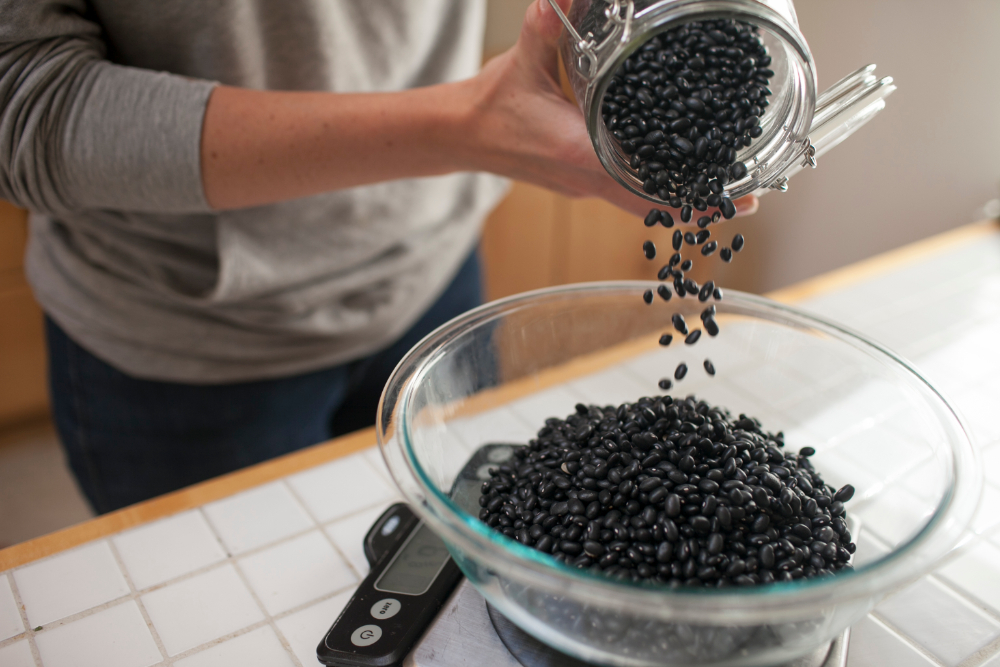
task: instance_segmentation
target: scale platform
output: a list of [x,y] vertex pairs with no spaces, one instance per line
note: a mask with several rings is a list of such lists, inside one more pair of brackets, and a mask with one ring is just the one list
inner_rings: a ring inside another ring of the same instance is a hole
[[[464,667],[472,665],[488,665],[492,667],[588,667],[584,663],[553,650],[522,631],[488,606],[484,599],[467,580],[463,579],[419,642],[404,661],[404,667]],[[849,629],[830,644],[781,667],[846,667]]]

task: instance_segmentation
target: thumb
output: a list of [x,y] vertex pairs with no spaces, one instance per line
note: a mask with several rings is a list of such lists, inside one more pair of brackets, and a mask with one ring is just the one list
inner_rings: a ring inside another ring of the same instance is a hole
[[[554,80],[558,82],[558,43],[563,27],[558,15],[547,0],[535,0],[527,10],[518,41],[518,45],[529,63],[545,72]],[[556,0],[563,12],[567,12],[573,0]]]

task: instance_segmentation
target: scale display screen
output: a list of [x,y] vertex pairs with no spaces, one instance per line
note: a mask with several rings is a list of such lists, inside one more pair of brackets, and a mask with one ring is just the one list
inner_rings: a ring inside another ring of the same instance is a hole
[[396,555],[391,563],[374,584],[375,589],[384,592],[415,596],[421,595],[426,592],[448,560],[450,555],[444,544],[425,524],[421,524]]

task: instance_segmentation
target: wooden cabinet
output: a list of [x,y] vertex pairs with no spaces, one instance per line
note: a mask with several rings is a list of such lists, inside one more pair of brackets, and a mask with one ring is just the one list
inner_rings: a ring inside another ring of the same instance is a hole
[[46,416],[48,409],[46,374],[46,359],[42,313],[34,299],[24,277],[23,264],[24,249],[27,237],[27,214],[6,202],[0,201],[0,428]]

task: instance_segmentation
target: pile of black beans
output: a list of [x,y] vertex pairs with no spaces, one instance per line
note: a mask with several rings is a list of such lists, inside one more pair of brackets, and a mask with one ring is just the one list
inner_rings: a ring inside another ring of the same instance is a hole
[[528,445],[517,449],[513,460],[490,471],[491,478],[482,485],[480,518],[490,526],[569,565],[624,580],[682,586],[715,587],[756,585],[831,574],[846,567],[855,547],[845,521],[845,503],[855,492],[849,484],[838,490],[826,485],[807,459],[815,452],[807,447],[792,455],[784,451],[783,433],[766,433],[757,420],[742,414],[734,420],[727,411],[691,397],[656,396],[617,406],[576,405],[576,412],[565,419],[551,418]]
[[729,19],[693,21],[653,37],[623,62],[610,83],[602,102],[603,120],[607,129],[620,143],[645,191],[681,210],[681,221],[691,221],[692,207],[700,212],[716,206],[726,219],[735,216],[735,206],[722,192],[727,182],[742,179],[748,172],[745,164],[737,160],[738,151],[762,135],[760,120],[768,103],[771,59],[754,26]]

